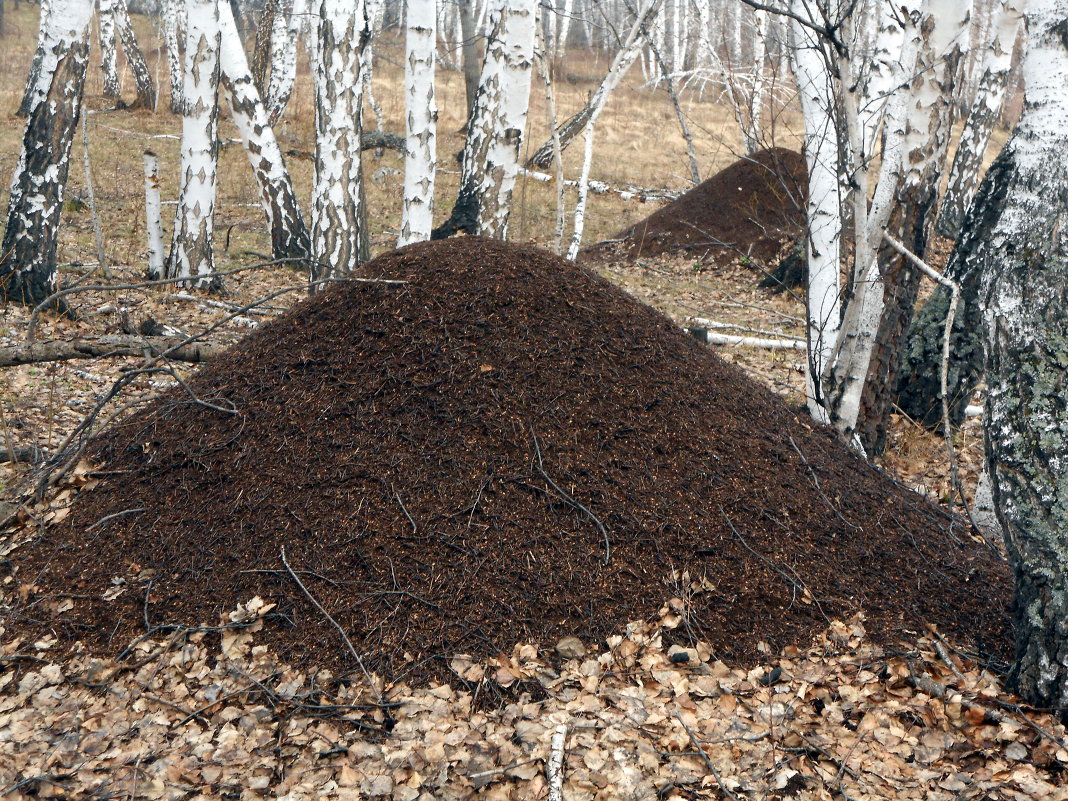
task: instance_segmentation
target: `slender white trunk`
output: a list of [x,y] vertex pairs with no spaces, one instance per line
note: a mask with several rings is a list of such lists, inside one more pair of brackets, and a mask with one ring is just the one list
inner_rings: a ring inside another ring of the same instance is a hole
[[566,50],[568,37],[570,33],[574,10],[574,0],[562,0],[554,45],[553,59],[557,59],[562,58]]
[[1000,0],[994,23],[994,37],[987,50],[981,79],[950,170],[949,180],[938,223],[938,233],[954,239],[959,235],[965,214],[977,189],[984,156],[992,133],[1000,115],[1012,62],[1012,52],[1023,18],[1024,0]]
[[593,153],[594,126],[611,92],[620,82],[638,55],[646,27],[659,10],[664,0],[647,0],[646,4],[639,12],[617,54],[608,73],[587,106],[589,112],[584,127],[584,155],[578,195],[574,216],[574,229],[567,257],[572,260],[577,257],[583,237],[589,177]]
[[399,246],[429,239],[433,225],[433,205],[436,163],[436,127],[437,111],[434,82],[434,54],[436,15],[436,0],[407,0],[407,27],[405,73],[405,86],[407,103],[406,126],[406,149],[403,206]]
[[163,0],[163,27],[164,43],[167,53],[169,71],[171,87],[171,112],[177,114],[182,112],[182,90],[184,78],[180,46],[179,25],[182,0]]
[[164,272],[164,256],[158,157],[154,152],[146,150],[143,157],[145,184],[146,226],[148,253],[148,275],[150,279],[162,279]]
[[[840,315],[840,266],[842,223],[837,138],[835,126],[835,89],[825,46],[811,29],[794,19],[791,25],[792,49],[805,126],[805,153],[809,176],[809,187],[806,211],[808,234],[808,322],[807,331],[809,347],[806,372],[808,406],[815,419],[825,420],[823,392],[820,379],[829,363],[838,334]],[[795,0],[793,10],[804,18],[806,9],[802,0]]]
[[362,209],[361,180],[362,82],[360,78],[361,54],[370,35],[363,0],[321,0],[317,38],[318,48],[316,83],[316,139],[315,182],[313,192],[313,280],[349,274],[358,266],[360,255]]
[[127,0],[113,0],[113,11],[116,30],[122,43],[127,63],[134,77],[137,96],[136,107],[154,110],[156,105],[156,89],[131,24],[127,8]]
[[297,65],[297,47],[301,28],[305,25],[308,12],[308,0],[283,0],[275,17],[271,41],[271,69],[268,88],[266,94],[266,104],[271,124],[276,124],[281,117],[291,97],[295,81]]
[[275,259],[308,259],[311,255],[311,243],[284,160],[257,89],[229,4],[223,2],[220,6],[221,54],[221,79],[229,104],[232,119],[242,139],[260,190],[261,200],[271,233],[272,253]]
[[101,52],[101,69],[103,73],[103,89],[105,96],[117,102],[120,98],[120,86],[117,68],[117,54],[114,9],[114,5],[117,0],[98,0],[98,15],[99,37]]
[[754,14],[756,34],[753,44],[754,48],[753,67],[754,71],[753,84],[749,106],[749,126],[745,136],[747,151],[750,155],[763,147],[763,121],[766,87],[765,59],[766,55],[766,42],[769,29],[769,13],[758,9]]
[[217,285],[209,278],[196,278],[214,271],[213,244],[213,221],[216,190],[218,143],[217,138],[220,30],[219,0],[186,0],[186,37],[183,94],[183,123],[182,127],[180,193],[167,269],[167,277],[187,277],[198,287],[210,288]]

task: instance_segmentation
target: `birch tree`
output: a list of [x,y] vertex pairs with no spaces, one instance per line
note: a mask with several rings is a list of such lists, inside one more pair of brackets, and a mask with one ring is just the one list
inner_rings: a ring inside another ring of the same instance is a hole
[[137,96],[135,106],[154,110],[156,103],[156,89],[130,21],[127,6],[127,0],[113,0],[113,11],[116,30],[119,36],[127,63],[134,77]]
[[993,23],[994,35],[986,52],[981,79],[951,167],[948,184],[937,224],[937,232],[954,240],[959,235],[964,216],[975,193],[984,157],[991,135],[1000,115],[1012,62],[1013,49],[1023,18],[1024,0],[1000,0]]
[[437,110],[435,97],[434,76],[436,29],[436,0],[407,0],[407,28],[405,70],[406,118],[406,148],[402,219],[398,246],[429,239],[433,225],[433,206],[436,164],[436,130]]
[[231,117],[241,137],[260,189],[262,204],[268,221],[274,259],[307,260],[311,257],[311,242],[285,162],[261,100],[228,4],[220,4],[221,80],[229,104]]
[[114,5],[117,0],[98,0],[98,23],[101,61],[101,68],[103,75],[103,90],[105,96],[121,105],[120,85],[117,67],[117,50],[115,26]]
[[1004,532],[1007,555],[1016,578],[1014,603],[1016,659],[1009,683],[1032,705],[1057,709],[1063,718],[1068,707],[1068,482],[1068,310],[1068,242],[1064,228],[1068,196],[1068,103],[1065,92],[1068,85],[1068,0],[1030,0],[1028,11],[1029,49],[1023,64],[1026,98],[1021,120],[1005,150],[1007,192],[997,212],[993,233],[974,257],[983,276],[985,345],[987,353],[986,458],[992,481],[996,516]]
[[21,102],[17,111],[17,116],[28,116],[32,107],[42,79],[48,80],[55,69],[55,59],[52,50],[56,43],[52,41],[53,29],[50,18],[52,12],[53,0],[41,0],[39,11],[38,34],[37,42],[28,78]]
[[536,0],[504,0],[497,10],[492,32],[487,40],[486,52],[475,109],[470,122],[463,155],[460,189],[449,220],[433,232],[432,238],[442,238],[458,231],[501,239],[506,239],[512,193],[519,167],[519,156],[526,123],[533,63],[533,49],[537,19]]
[[164,44],[167,54],[167,60],[171,86],[171,101],[170,106],[172,113],[178,114],[182,113],[182,90],[184,78],[179,31],[182,14],[180,4],[182,0],[163,0],[162,13],[162,25]]
[[315,181],[313,191],[313,281],[355,271],[360,259],[362,228],[361,158],[360,139],[362,128],[362,83],[359,73],[362,61],[362,52],[370,36],[363,0],[321,0],[317,41],[318,53],[315,85],[316,120]]
[[302,26],[306,23],[308,0],[283,0],[274,19],[274,29],[271,37],[270,74],[266,98],[266,105],[271,125],[277,124],[289,101],[295,83],[298,40]]
[[183,109],[180,192],[170,254],[167,265],[167,277],[187,277],[196,286],[209,289],[218,286],[209,278],[196,278],[214,272],[213,243],[213,221],[216,192],[218,146],[218,99],[220,68],[220,0],[185,0],[186,16],[186,36],[183,93]]
[[80,114],[89,48],[88,36],[93,6],[84,0],[53,0],[50,13],[41,9],[46,29],[40,37],[47,47],[36,73],[32,71],[27,89],[28,115],[21,151],[10,193],[6,228],[0,249],[0,295],[6,300],[37,305],[56,289],[56,258],[64,189],[69,169],[69,155]]

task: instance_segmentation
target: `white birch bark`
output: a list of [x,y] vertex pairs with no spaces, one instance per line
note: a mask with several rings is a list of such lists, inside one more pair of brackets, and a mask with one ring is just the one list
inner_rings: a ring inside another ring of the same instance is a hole
[[313,190],[313,281],[353,272],[359,264],[362,214],[360,137],[362,128],[362,82],[360,78],[361,53],[370,35],[363,0],[322,0],[320,4],[316,85],[316,139],[315,182]]
[[450,220],[434,232],[435,237],[447,236],[458,230],[491,238],[506,239],[512,193],[519,167],[519,156],[526,123],[533,61],[533,49],[537,19],[536,0],[505,0],[487,43],[484,63],[474,112],[470,121],[463,157],[460,189]]
[[554,60],[562,58],[566,51],[568,36],[569,38],[574,10],[574,0],[561,0],[559,15],[554,43],[554,50],[552,56]]
[[283,157],[259,94],[229,5],[224,3],[219,5],[221,40],[221,79],[229,104],[232,119],[241,137],[260,189],[261,199],[271,235],[273,258],[307,260],[311,255],[311,243]]
[[117,101],[121,98],[119,78],[117,67],[117,54],[114,9],[115,0],[98,0],[98,16],[99,36],[101,55],[101,68],[103,75],[103,92],[109,98]]
[[170,106],[172,113],[179,114],[182,110],[182,92],[184,77],[179,31],[179,19],[181,15],[181,0],[163,0],[163,17],[162,21],[164,44],[167,54],[167,59],[171,88],[171,102]]
[[37,42],[26,85],[20,105],[17,112],[18,116],[28,116],[34,104],[43,90],[39,89],[42,71],[50,75],[55,63],[54,54],[50,54],[48,49],[56,43],[50,41],[51,34],[50,19],[52,0],[42,0],[40,4]]
[[137,96],[135,107],[145,108],[154,110],[156,105],[156,89],[131,24],[127,8],[127,0],[113,0],[113,13],[116,31],[122,43],[126,61],[134,77]]
[[88,37],[93,5],[85,0],[52,0],[51,9],[42,9],[44,31],[40,34],[44,46],[38,74],[32,75],[27,91],[29,112],[22,145],[10,193],[6,228],[0,248],[0,298],[23,303],[38,304],[54,291],[56,282],[56,257],[64,188],[69,169],[69,155],[80,114],[88,51]]
[[749,120],[745,138],[747,153],[752,154],[763,147],[763,121],[766,87],[766,73],[765,69],[766,43],[769,27],[769,14],[763,10],[757,10],[754,14],[756,36],[753,42],[754,51],[753,62],[753,83],[749,108]]
[[158,157],[154,152],[146,150],[143,157],[145,184],[146,226],[148,253],[148,275],[150,279],[159,279],[164,277],[164,256]]
[[964,217],[977,189],[984,156],[992,133],[1000,114],[1005,95],[1008,75],[1012,65],[1012,52],[1023,17],[1024,0],[1000,0],[993,25],[994,37],[986,52],[982,75],[970,113],[963,129],[950,172],[948,185],[937,225],[938,232],[944,236],[955,239],[959,234]]
[[877,134],[890,98],[902,96],[898,90],[913,70],[916,49],[906,50],[906,30],[914,37],[918,11],[915,5],[901,9],[884,2],[878,2],[870,24],[872,36],[870,46],[866,48],[866,66],[858,110],[861,128],[863,153],[866,159],[870,160],[875,155]]
[[211,278],[196,278],[214,271],[213,246],[214,207],[216,194],[218,144],[217,134],[220,63],[220,31],[219,0],[185,0],[186,20],[186,37],[184,67],[180,191],[171,247],[166,270],[168,277],[186,277],[195,287],[210,288],[218,286]]
[[266,105],[271,125],[277,124],[289,102],[295,83],[297,64],[297,47],[301,28],[305,24],[308,11],[308,0],[282,0],[279,10],[275,17],[271,40],[271,68],[266,98]]
[[[831,358],[838,335],[841,291],[840,266],[842,224],[837,137],[834,118],[836,93],[824,45],[810,28],[795,20],[791,24],[792,49],[805,127],[805,153],[809,176],[809,188],[806,210],[808,237],[807,337],[809,346],[806,370],[807,401],[810,412],[818,420],[826,422],[825,407],[821,378]],[[809,21],[802,0],[794,0],[793,10]]]
[[405,75],[405,90],[407,103],[406,124],[406,148],[402,219],[398,246],[429,239],[433,225],[433,209],[436,163],[436,129],[437,109],[435,97],[434,76],[436,9],[435,0],[407,0],[407,25]]
[[1068,706],[1068,387],[1068,312],[1063,301],[1068,290],[1068,244],[1063,226],[1068,204],[1068,123],[1068,0],[1030,0],[1028,7],[1028,52],[1022,65],[1027,96],[1020,122],[1001,157],[1012,161],[1005,198],[992,234],[976,256],[987,300],[984,316],[987,359],[986,458],[991,474],[997,518],[1004,532],[1008,561],[1015,575],[1014,624],[1017,658],[1008,683],[1031,704],[1063,710]]

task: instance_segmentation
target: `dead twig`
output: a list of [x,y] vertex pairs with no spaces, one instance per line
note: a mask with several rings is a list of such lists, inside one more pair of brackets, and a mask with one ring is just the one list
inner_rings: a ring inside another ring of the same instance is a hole
[[603,562],[606,566],[609,562],[611,554],[610,539],[606,528],[596,515],[555,483],[544,470],[542,457],[537,437],[533,435],[536,459],[535,468],[550,487],[566,502],[574,508],[584,513],[593,523],[601,534],[603,539],[605,551]]
[[328,620],[339,633],[364,676],[370,688],[375,695],[379,704],[383,704],[385,700],[376,686],[360,655],[356,650],[344,629],[338,623],[325,609],[308,589],[290,566],[286,558],[283,546],[280,550],[281,562],[290,576],[317,610]]
[[694,733],[686,723],[678,712],[674,712],[673,715],[684,729],[688,735],[691,742],[694,748],[700,755],[724,794],[735,801],[740,801],[739,797],[725,784],[707,753]]
[[811,465],[795,443],[792,436],[787,435],[791,445],[808,471],[811,478],[818,493],[839,520],[848,527],[856,531],[862,531],[861,527],[846,520],[824,492],[816,475],[814,470]]

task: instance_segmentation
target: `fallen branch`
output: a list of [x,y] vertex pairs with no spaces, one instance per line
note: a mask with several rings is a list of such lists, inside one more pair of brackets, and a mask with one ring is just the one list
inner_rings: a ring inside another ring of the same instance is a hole
[[808,348],[804,340],[786,339],[770,339],[766,338],[720,334],[698,326],[690,326],[683,329],[700,341],[715,345],[734,345],[760,348],[770,350],[793,350],[804,351]]
[[751,328],[741,324],[721,322],[699,317],[689,317],[689,321],[697,327],[716,330],[736,330],[743,331],[750,334],[758,334],[784,340],[804,342],[804,338],[785,334],[778,332]]
[[678,712],[674,712],[674,716],[686,731],[695,750],[702,756],[705,763],[723,793],[734,801],[740,801],[739,797],[726,786],[707,753],[694,733],[686,723]]
[[554,482],[544,470],[540,447],[536,436],[533,437],[537,462],[535,466],[541,476],[557,494],[573,508],[584,513],[601,533],[603,539],[605,552],[603,560],[604,565],[609,564],[611,556],[610,539],[606,528],[597,516]]
[[223,347],[214,343],[200,342],[181,345],[182,338],[168,337],[143,337],[124,335],[108,335],[95,338],[28,342],[0,348],[0,367],[77,359],[125,356],[157,355],[167,353],[168,358],[188,362],[205,362],[222,352]]
[[[640,202],[646,202],[654,200],[676,200],[682,193],[666,189],[655,189],[629,185],[625,187],[617,187],[604,182],[591,180],[588,185],[589,191],[599,195],[613,193],[619,195],[622,200],[636,200]],[[546,173],[538,172],[527,169],[520,169],[520,174],[524,176],[543,183],[555,182],[555,177]],[[563,185],[570,188],[576,188],[580,187],[580,182],[573,180],[564,180]]]

